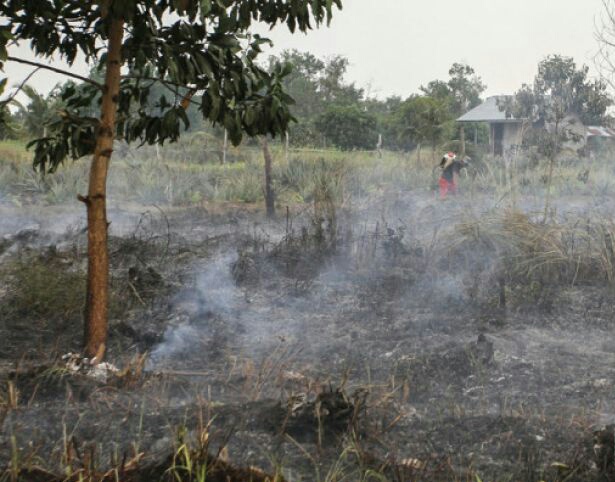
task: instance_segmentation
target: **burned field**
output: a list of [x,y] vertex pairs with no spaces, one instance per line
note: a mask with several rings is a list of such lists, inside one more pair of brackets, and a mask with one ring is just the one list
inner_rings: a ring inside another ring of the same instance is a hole
[[544,223],[529,205],[515,211],[499,209],[486,198],[435,202],[429,193],[400,192],[370,197],[343,209],[324,202],[270,221],[243,207],[214,212],[200,208],[111,211],[112,317],[108,361],[118,368],[93,375],[88,366],[72,367],[62,356],[81,347],[85,238],[78,219],[72,226],[50,229],[54,218],[30,214],[31,228],[5,222],[0,254],[2,258],[0,454],[5,480],[196,480],[207,465],[207,480],[392,480],[614,480],[613,450],[615,343],[613,331],[613,234],[606,201],[582,200],[573,212],[561,211]]

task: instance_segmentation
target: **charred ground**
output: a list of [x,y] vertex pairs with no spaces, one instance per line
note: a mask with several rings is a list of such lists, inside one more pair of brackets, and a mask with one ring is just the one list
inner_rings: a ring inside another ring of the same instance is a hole
[[[290,480],[474,480],[477,475],[483,480],[611,480],[613,468],[612,442],[614,367],[611,221],[599,210],[608,210],[608,199],[576,199],[577,206],[543,222],[530,204],[513,210],[500,208],[484,195],[472,195],[437,204],[429,192],[378,192],[342,207],[318,198],[309,209],[293,209],[271,222],[246,207],[213,212],[204,208],[125,209],[112,212],[113,305],[109,360],[125,370],[103,382],[67,372],[59,357],[80,348],[85,239],[79,222],[60,228],[47,217],[31,213],[25,230],[23,211],[10,209],[19,222],[3,222],[1,307],[2,425],[0,451],[8,479],[55,480],[87,474],[136,480],[195,475],[186,473],[185,454],[202,455],[223,474],[235,467],[257,467]],[[232,480],[265,480],[255,468]]]

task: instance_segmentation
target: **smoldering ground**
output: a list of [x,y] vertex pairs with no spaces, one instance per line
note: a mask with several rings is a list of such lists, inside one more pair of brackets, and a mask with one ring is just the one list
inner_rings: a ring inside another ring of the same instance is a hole
[[[13,365],[20,349],[27,349],[30,358],[5,371],[4,389],[1,446],[3,461],[49,453],[50,469],[66,464],[66,439],[80,452],[91,451],[102,470],[134,452],[145,453],[144,466],[173,449],[180,426],[196,434],[204,417],[210,419],[211,453],[223,447],[234,465],[280,466],[288,480],[315,480],[316,473],[380,471],[392,480],[449,480],[479,474],[483,480],[596,480],[609,476],[610,465],[594,451],[594,431],[612,423],[615,360],[609,238],[613,223],[596,208],[608,210],[604,200],[576,197],[574,209],[565,197],[555,198],[556,215],[543,225],[539,198],[518,203],[516,212],[495,196],[478,193],[439,203],[429,191],[399,191],[357,197],[334,211],[319,207],[270,222],[249,212],[214,216],[199,210],[152,210],[144,219],[138,211],[112,239],[112,270],[118,305],[113,312],[109,357],[120,366],[138,352],[149,351],[146,369],[110,386],[64,373],[51,360],[67,346],[79,346],[78,328],[56,344],[51,326],[32,351],[30,336],[6,336],[15,346],[4,355],[3,366]],[[83,270],[82,233],[71,231],[60,244],[41,227],[28,243],[18,244],[9,225],[4,269],[21,257],[31,266],[48,263],[57,275]],[[3,333],[41,326],[27,311],[6,310],[6,303],[22,300],[13,270],[3,286]],[[358,411],[319,423],[309,413],[320,396],[339,390]],[[63,307],[78,327],[80,315]]]

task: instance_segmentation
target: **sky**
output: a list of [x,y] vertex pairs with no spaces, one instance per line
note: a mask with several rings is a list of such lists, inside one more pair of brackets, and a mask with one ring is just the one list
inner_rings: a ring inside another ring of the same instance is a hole
[[[549,54],[559,54],[574,57],[578,64],[593,66],[593,58],[598,48],[595,32],[603,10],[602,0],[343,0],[344,11],[336,12],[331,26],[312,31],[306,35],[299,33],[292,35],[282,26],[270,32],[260,29],[276,43],[271,53],[291,48],[311,52],[320,58],[340,54],[351,60],[347,79],[366,89],[370,95],[382,98],[392,95],[409,96],[431,80],[447,78],[450,66],[455,62],[467,63],[473,67],[487,85],[487,95],[513,93],[524,83],[532,82],[539,61]],[[46,93],[63,78],[40,70],[30,82],[36,88]],[[5,68],[11,86],[18,83],[33,69],[10,62]],[[25,45],[9,51],[11,55],[27,57],[29,52]],[[87,66],[78,62],[71,69],[78,73],[87,73]]]

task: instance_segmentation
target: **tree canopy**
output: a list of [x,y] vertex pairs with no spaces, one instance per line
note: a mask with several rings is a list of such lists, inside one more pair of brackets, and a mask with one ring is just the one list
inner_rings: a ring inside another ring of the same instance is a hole
[[408,139],[417,144],[428,143],[433,149],[450,133],[452,125],[451,124],[452,118],[448,103],[446,99],[426,96],[412,96],[401,104],[396,114],[394,122],[399,142],[403,142],[404,139]]
[[584,125],[608,125],[610,121],[608,110],[614,101],[608,93],[606,84],[600,80],[593,80],[588,77],[589,70],[587,66],[578,67],[572,58],[558,55],[550,55],[538,64],[538,71],[532,85],[525,85],[511,98],[500,107],[511,116],[521,119],[527,119],[530,125],[525,140],[526,144],[537,145],[541,153],[550,158],[556,157],[562,146],[568,141],[575,141],[579,136],[577,123],[580,122]]
[[524,85],[517,93],[512,104],[508,106],[509,112],[516,117],[530,119],[537,123],[546,124],[556,122],[570,115],[575,115],[586,125],[600,125],[609,121],[608,109],[614,103],[607,91],[607,84],[601,80],[593,80],[588,77],[589,69],[586,65],[578,67],[572,58],[558,55],[550,55],[540,62],[537,74],[532,85]]
[[[325,140],[326,134],[317,129],[316,122],[324,113],[339,107],[363,106],[364,98],[364,92],[352,83],[346,83],[345,78],[349,63],[349,59],[338,55],[322,59],[308,52],[300,52],[296,50],[288,50],[283,52],[277,57],[270,57],[270,69],[278,64],[291,65],[293,70],[283,79],[283,86],[285,90],[296,102],[290,107],[291,114],[296,118],[298,122],[290,126],[290,138],[293,143],[299,145],[322,145]],[[335,144],[332,138],[327,140]]]
[[377,120],[374,115],[362,110],[356,105],[348,106],[333,106],[327,109],[316,121],[316,127],[321,134],[332,141],[334,145],[343,150],[360,149],[374,149],[378,139]]
[[[341,8],[341,0],[248,0],[198,0],[123,0],[88,2],[77,0],[8,0],[0,4],[0,16],[9,21],[0,27],[0,69],[3,62],[23,60],[10,56],[7,49],[9,42],[29,41],[35,55],[44,58],[61,58],[71,66],[80,55],[92,64],[105,63],[107,51],[100,45],[109,39],[112,20],[120,19],[122,23],[122,64],[125,68],[117,101],[118,113],[115,131],[116,138],[150,144],[176,140],[189,123],[185,107],[195,104],[206,120],[225,126],[233,143],[239,143],[244,132],[251,136],[284,133],[292,119],[289,109],[292,99],[282,89],[282,79],[290,73],[290,66],[279,64],[269,72],[259,66],[256,60],[267,39],[247,34],[254,23],[259,22],[274,26],[283,22],[292,31],[304,31],[331,19],[333,7]],[[94,139],[98,123],[96,118],[79,116],[79,109],[94,102],[100,103],[104,84],[88,77],[81,88],[66,88],[62,95],[66,106],[54,132],[35,142],[35,165],[42,170],[53,170],[68,157],[75,159],[94,152]],[[150,91],[161,84],[167,92],[156,101],[157,115],[149,109]]]
[[486,89],[485,85],[472,67],[466,64],[458,63],[454,63],[449,70],[449,81],[436,80],[429,83],[425,86],[421,86],[421,91],[426,95],[433,98],[448,102],[450,106],[452,116],[457,117],[461,116],[468,110],[478,106],[481,102],[481,96]]

